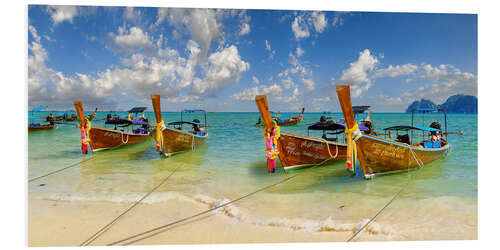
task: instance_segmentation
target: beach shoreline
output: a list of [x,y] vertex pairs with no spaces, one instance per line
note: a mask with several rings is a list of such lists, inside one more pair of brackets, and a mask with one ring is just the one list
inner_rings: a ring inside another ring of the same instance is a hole
[[[296,228],[284,227],[278,223],[271,222],[265,225],[237,220],[230,210],[215,211],[158,231],[159,233],[135,242],[126,241],[120,244],[143,245],[191,244],[234,244],[257,243],[290,243],[313,242],[346,242],[363,223],[359,223],[354,227],[347,227],[343,229],[326,229],[319,231],[310,231]],[[79,246],[134,203],[128,202],[93,201],[89,200],[64,200],[44,199],[29,197],[28,216],[28,246],[32,247],[45,246]],[[121,218],[108,230],[88,245],[104,246],[131,236],[187,217],[209,209],[210,205],[201,203],[197,204],[191,201],[173,198],[163,202],[141,203]],[[477,240],[477,216],[471,229],[472,234],[459,235],[455,234],[435,234],[436,228],[426,228],[428,235],[421,234],[419,238],[409,238],[396,234],[384,232],[378,222],[374,222],[352,241],[384,241],[419,240]],[[390,210],[386,216],[380,216],[380,221],[385,224],[391,216]],[[400,220],[396,215],[392,220]]]

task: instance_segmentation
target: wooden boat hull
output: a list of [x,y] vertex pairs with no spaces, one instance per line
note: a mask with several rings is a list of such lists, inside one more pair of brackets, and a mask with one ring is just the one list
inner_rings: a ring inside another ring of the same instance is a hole
[[325,141],[324,139],[299,135],[286,132],[281,132],[278,144],[279,157],[283,167],[286,171],[290,170],[294,170],[319,164],[322,164],[346,159],[347,144],[330,141]]
[[90,134],[90,145],[93,152],[94,152],[106,149],[116,148],[122,146],[133,145],[144,142],[152,138],[151,137],[150,134],[135,134],[127,132],[105,128],[97,127],[91,127]]
[[420,167],[415,158],[421,160],[423,164],[429,163],[445,156],[450,151],[450,145],[449,143],[440,148],[425,148],[418,146],[401,143],[374,136],[363,135],[356,143],[358,151],[362,151],[362,156],[358,155],[364,163],[363,170],[365,178],[371,178],[376,175],[384,174],[418,168]]
[[[169,127],[164,127],[166,128],[162,131],[163,135],[164,152],[165,156],[169,156],[173,154],[182,152],[187,151],[195,150],[201,146],[206,143],[206,139],[208,138],[208,135],[202,136],[197,135],[190,133],[190,132]],[[157,128],[152,132],[152,136],[155,137],[157,132]]]
[[41,125],[37,127],[33,126],[28,126],[28,132],[32,132],[45,130],[49,130],[54,129],[54,127],[56,126],[48,124],[50,125]]
[[[293,118],[288,121],[282,122],[278,122],[278,126],[293,126],[298,124],[303,120],[301,116],[300,118]],[[256,124],[256,126],[262,127],[265,125],[261,123],[262,124]]]

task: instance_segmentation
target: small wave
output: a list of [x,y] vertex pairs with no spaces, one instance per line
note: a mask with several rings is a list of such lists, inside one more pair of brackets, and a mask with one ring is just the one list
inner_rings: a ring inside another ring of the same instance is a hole
[[[216,210],[217,212],[240,222],[262,226],[280,227],[294,230],[298,230],[310,232],[355,232],[358,230],[370,220],[365,218],[357,223],[343,223],[335,222],[333,218],[329,217],[325,220],[321,221],[299,218],[295,219],[281,218],[261,218],[253,216],[246,212],[243,209],[231,204]],[[375,222],[372,222],[363,230],[373,235],[382,235],[386,236],[394,234],[392,228],[383,227],[379,224]],[[220,199],[220,200],[204,195],[196,195],[194,199],[199,202],[207,205],[212,208],[219,206],[230,201],[227,199]]]
[[[221,214],[237,222],[261,226],[285,228],[291,230],[296,230],[310,232],[356,232],[370,220],[365,218],[358,222],[350,223],[335,221],[331,216],[323,220],[314,220],[302,218],[293,218],[295,219],[273,217],[271,218],[264,218],[253,215],[248,212],[243,208],[231,204],[215,210],[216,213]],[[205,206],[212,208],[219,206],[230,201],[229,199],[218,199],[205,195],[197,195],[192,198],[176,192],[164,192],[162,193],[152,194],[141,203],[150,204],[165,202],[172,200],[177,200]],[[45,194],[42,198],[51,200],[66,201],[97,201],[123,203],[132,203],[138,201],[143,194],[98,195],[51,194]],[[389,227],[382,226],[376,222],[372,222],[363,230],[371,235],[375,235],[388,236],[393,234],[393,230]]]

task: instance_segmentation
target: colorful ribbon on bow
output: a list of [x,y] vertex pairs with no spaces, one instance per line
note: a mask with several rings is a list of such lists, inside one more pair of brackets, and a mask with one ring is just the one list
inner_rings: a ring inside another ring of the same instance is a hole
[[264,138],[266,142],[266,150],[264,151],[266,154],[265,156],[267,159],[268,172],[275,172],[276,158],[277,157],[279,153],[278,148],[278,140],[280,136],[280,128],[275,121],[273,124],[273,129],[271,133],[268,132],[266,127],[264,130]]
[[155,147],[157,152],[162,152],[160,153],[164,154],[163,133],[162,132],[164,129],[164,122],[162,119],[159,123],[158,120],[155,124],[156,132],[155,139],[156,143],[156,147]]
[[354,174],[356,174],[357,170],[357,149],[356,144],[357,138],[358,140],[361,135],[361,131],[360,131],[357,123],[355,123],[355,124],[352,128],[348,129],[347,130],[347,126],[345,130],[347,141],[347,148],[346,165],[346,169],[347,169]]
[[87,154],[88,152],[89,144],[90,140],[90,136],[91,122],[87,120],[84,125],[83,128],[81,124],[79,124],[80,134],[81,132],[81,139],[80,137],[81,143],[81,149],[83,154]]

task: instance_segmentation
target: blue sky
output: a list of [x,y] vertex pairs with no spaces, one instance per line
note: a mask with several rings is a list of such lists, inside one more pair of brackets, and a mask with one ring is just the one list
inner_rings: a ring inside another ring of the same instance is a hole
[[259,10],[153,8],[56,6],[30,5],[28,9],[28,108],[45,104],[51,109],[71,109],[74,100],[83,100],[86,109],[98,107],[102,110],[124,110],[137,105],[151,106],[150,93],[161,94],[163,109],[173,112],[188,107],[202,107],[210,111],[257,111],[253,99],[256,94],[267,94],[272,110],[299,111],[302,106],[308,111],[340,111],[335,92],[335,84],[350,84],[354,104],[371,105],[374,112],[403,112],[410,102],[424,97],[440,104],[453,94],[477,95],[477,16],[468,14],[441,14]]

